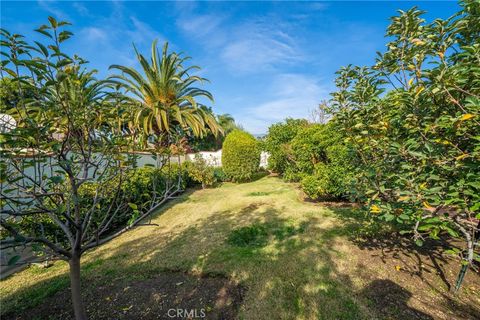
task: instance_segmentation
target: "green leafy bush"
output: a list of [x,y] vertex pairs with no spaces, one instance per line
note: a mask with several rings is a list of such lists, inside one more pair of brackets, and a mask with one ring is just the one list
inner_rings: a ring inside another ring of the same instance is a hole
[[329,162],[329,158],[327,154],[327,148],[333,145],[343,144],[343,138],[339,131],[339,127],[330,122],[326,124],[312,124],[299,130],[297,134],[291,141],[291,157],[297,170],[306,174],[313,174],[315,170],[315,165],[319,163],[325,163]]
[[201,184],[202,188],[204,188],[213,186],[216,181],[215,178],[215,171],[213,167],[209,165],[205,159],[200,155],[196,154],[193,162],[189,166],[188,173],[192,180]]
[[360,199],[368,203],[368,209],[373,217],[377,217],[379,221],[394,222],[406,229],[416,243],[421,246],[425,238],[438,239],[450,237],[464,240],[464,250],[451,251],[464,261],[456,285],[457,290],[469,265],[475,268],[474,260],[480,261],[480,248],[473,235],[478,234],[479,223],[472,218],[480,219],[480,67],[480,46],[479,42],[480,22],[480,2],[476,0],[461,1],[462,10],[448,19],[436,19],[428,23],[424,18],[424,12],[415,8],[400,12],[397,17],[392,18],[386,34],[389,40],[385,52],[377,55],[376,64],[370,67],[349,66],[339,70],[336,82],[338,89],[333,95],[332,105],[338,111],[335,118],[355,151],[358,159],[356,170],[358,174],[355,185]]
[[141,210],[150,206],[153,197],[161,196],[165,190],[165,177],[162,173],[162,169],[151,167],[142,167],[130,171],[126,179],[121,187],[126,196],[127,202],[135,204]]
[[236,182],[246,181],[250,180],[259,169],[260,159],[260,149],[256,140],[252,135],[246,132],[238,130],[234,130],[227,136],[223,145],[222,156],[222,163],[223,169],[227,177]]
[[[351,192],[350,186],[352,178],[352,159],[350,146],[346,144],[339,126],[334,121],[326,124],[309,124],[304,121],[287,119],[285,123],[276,124],[271,127],[267,141],[271,146],[279,145],[275,142],[283,141],[280,147],[283,151],[277,154],[275,166],[279,167],[279,158],[282,163],[281,168],[283,178],[288,181],[300,181],[304,191],[311,199],[330,199],[347,197]],[[275,137],[275,134],[280,134],[280,138]]]
[[222,167],[215,167],[214,169],[214,173],[215,181],[218,182],[224,182],[228,180],[228,178],[225,173]]
[[283,175],[291,164],[290,153],[291,155],[290,144],[291,140],[297,135],[297,132],[308,125],[308,121],[304,119],[292,119],[290,118],[285,120],[285,122],[274,124],[268,128],[268,133],[263,143],[263,147],[270,155],[268,162],[268,168],[273,171]]
[[325,160],[314,165],[313,174],[305,176],[301,182],[302,189],[309,198],[317,200],[323,199],[324,200],[346,198],[352,195],[352,185],[354,177],[351,152],[348,146],[339,144],[327,147],[324,151]]

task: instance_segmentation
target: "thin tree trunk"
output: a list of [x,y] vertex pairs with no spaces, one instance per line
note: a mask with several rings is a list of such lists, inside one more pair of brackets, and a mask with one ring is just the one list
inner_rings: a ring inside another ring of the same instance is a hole
[[70,274],[71,288],[72,302],[74,310],[75,318],[77,320],[87,320],[87,317],[82,298],[81,293],[80,265],[80,254],[73,254],[73,255],[69,262],[70,266]]

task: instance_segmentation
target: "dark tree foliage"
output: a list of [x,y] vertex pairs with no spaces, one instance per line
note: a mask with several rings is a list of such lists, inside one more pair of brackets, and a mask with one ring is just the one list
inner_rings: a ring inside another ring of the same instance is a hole
[[339,70],[336,82],[338,89],[333,95],[332,105],[336,110],[335,121],[353,147],[359,160],[355,163],[356,171],[356,193],[359,199],[368,203],[371,214],[385,221],[393,221],[404,226],[418,245],[422,245],[425,238],[439,239],[443,237],[451,237],[465,240],[465,248],[447,251],[461,256],[463,265],[456,287],[458,289],[468,266],[476,269],[474,260],[479,260],[480,174],[480,2],[469,0],[462,2],[463,9],[452,17],[426,22],[422,17],[424,12],[413,8],[392,18],[386,34],[391,40],[387,45],[387,51],[378,55],[376,64],[371,67],[348,66]]

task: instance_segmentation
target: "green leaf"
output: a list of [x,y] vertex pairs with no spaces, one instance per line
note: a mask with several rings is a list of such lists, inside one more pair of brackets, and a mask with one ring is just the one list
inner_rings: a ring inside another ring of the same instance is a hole
[[68,31],[63,31],[59,33],[59,42],[62,42],[70,38],[73,34],[72,32]]
[[[480,201],[479,201],[469,208],[470,211],[474,212],[480,209]],[[477,214],[477,219],[479,219],[478,216]]]
[[457,233],[458,232],[454,230],[447,226],[444,226],[444,229],[453,237],[457,237],[460,235]]
[[53,38],[51,34],[48,32],[42,29],[35,29],[35,31],[40,33],[50,38]]
[[56,76],[57,80],[57,81],[61,82],[65,80],[67,78],[67,74],[65,72],[61,71],[59,71]]
[[20,255],[16,255],[14,256],[13,256],[9,259],[7,265],[8,263],[8,267],[9,266],[15,265],[20,259],[21,257]]
[[58,184],[60,183],[63,182],[63,177],[61,176],[52,176],[48,179],[51,181],[53,182],[51,183]]
[[49,54],[48,50],[44,45],[37,41],[34,41],[34,42],[39,48],[42,53],[47,57],[49,56]]
[[459,253],[452,249],[448,249],[444,251],[444,253],[453,255],[457,255]]
[[423,246],[423,242],[424,244],[423,240],[419,239],[417,239],[416,241],[415,239],[415,244],[420,247]]
[[128,206],[134,210],[138,210],[138,208],[137,204],[133,203],[128,203]]
[[55,18],[51,16],[49,16],[48,19],[50,23],[53,28],[57,28],[58,26],[58,24]]
[[56,63],[56,68],[60,68],[70,64],[73,62],[69,59],[62,59],[60,60]]
[[392,221],[395,217],[393,214],[387,213],[384,215],[385,221],[389,222],[387,221]]

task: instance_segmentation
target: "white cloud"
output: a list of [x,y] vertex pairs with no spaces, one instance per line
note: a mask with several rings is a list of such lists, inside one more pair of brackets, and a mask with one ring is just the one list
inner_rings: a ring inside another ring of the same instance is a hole
[[[310,111],[319,104],[323,100],[328,98],[330,92],[329,87],[324,86],[315,78],[300,74],[278,74],[264,94],[269,98],[255,106],[251,106],[243,110],[241,114],[234,114],[235,118],[249,131],[255,134],[266,133],[269,125],[283,120],[288,117],[297,118],[308,118]],[[235,109],[241,110],[240,107]]]
[[90,16],[90,12],[89,11],[83,3],[79,2],[74,2],[72,5],[75,10],[82,16]]
[[141,43],[150,45],[154,41],[152,40],[158,39],[161,43],[164,39],[164,37],[147,24],[139,20],[135,17],[131,15],[130,19],[134,27],[133,29],[128,32],[130,40],[137,43]]
[[262,16],[250,17],[243,21],[238,21],[225,13],[219,14],[200,14],[195,11],[195,7],[189,7],[188,10],[179,10],[176,24],[185,35],[198,42],[209,54],[218,56],[222,67],[230,72],[243,74],[256,73],[268,70],[275,70],[284,65],[290,65],[303,60],[304,56],[300,47],[289,33],[293,28],[291,24],[270,16]]
[[223,45],[228,39],[229,31],[224,22],[227,21],[228,16],[223,13],[221,14],[217,13],[213,14],[199,14],[195,12],[196,7],[193,2],[187,2],[192,5],[183,6],[179,8],[178,3],[180,2],[176,2],[176,7],[178,11],[178,16],[176,20],[176,26],[188,37],[202,45],[207,51],[212,52],[217,51],[219,46]]
[[55,6],[55,1],[38,0],[38,5],[46,11],[53,15],[56,19],[71,21],[70,17],[66,13],[59,9]]
[[206,36],[217,31],[224,18],[217,15],[212,15],[208,14],[206,15],[192,15],[194,16],[187,15],[180,17],[177,21],[177,25],[185,32],[192,35],[197,37],[201,37]]
[[107,35],[106,31],[103,30],[97,27],[85,27],[81,32],[85,39],[90,42],[106,40],[108,38]]
[[252,22],[238,26],[232,36],[232,40],[225,45],[221,53],[221,57],[224,63],[234,72],[251,73],[268,70],[274,70],[278,65],[293,64],[303,60],[303,54],[294,40],[288,33],[282,30],[282,25],[276,24],[266,19]]
[[[107,66],[114,64],[120,64],[128,66],[135,66],[137,62],[133,48],[131,43],[135,43],[139,51],[148,55],[150,52],[150,46],[154,39],[163,41],[164,37],[147,23],[140,20],[134,15],[126,15],[127,12],[121,2],[111,2],[112,9],[110,16],[92,19],[95,23],[81,29],[78,33],[75,49],[80,48],[82,56],[90,60],[96,67]],[[102,73],[109,74],[110,72],[103,67]]]

